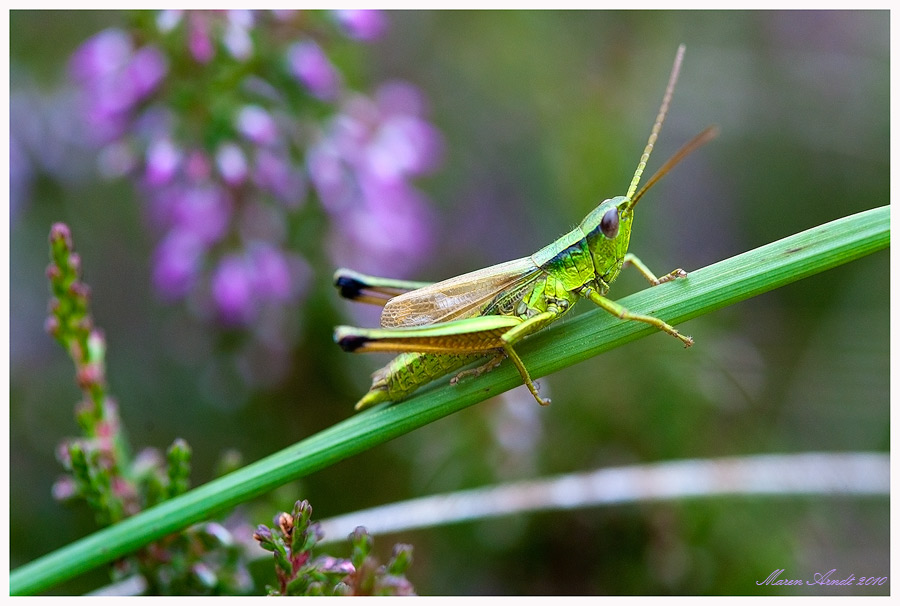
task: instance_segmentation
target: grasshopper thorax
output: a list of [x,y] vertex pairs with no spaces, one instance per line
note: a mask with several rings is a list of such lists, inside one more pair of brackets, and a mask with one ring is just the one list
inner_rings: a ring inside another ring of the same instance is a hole
[[586,216],[579,226],[584,234],[597,276],[608,284],[618,275],[629,246],[633,215],[628,198],[621,195],[604,201]]

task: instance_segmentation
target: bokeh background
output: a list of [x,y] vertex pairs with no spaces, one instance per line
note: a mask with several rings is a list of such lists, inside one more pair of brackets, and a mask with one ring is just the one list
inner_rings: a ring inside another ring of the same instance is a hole
[[[428,105],[427,120],[440,134],[440,155],[429,170],[411,176],[428,220],[402,238],[425,243],[367,269],[421,279],[439,279],[531,253],[568,230],[602,198],[624,194],[656,113],[678,43],[688,45],[680,81],[649,171],[711,122],[722,134],[667,176],[639,205],[631,249],[659,273],[680,266],[689,271],[830,220],[889,203],[889,20],[887,12],[587,12],[385,12],[387,26],[374,41],[322,44],[344,75],[346,88],[370,93],[383,82],[402,79],[419,88]],[[133,445],[163,448],[180,436],[194,448],[194,485],[210,480],[223,453],[234,448],[251,462],[346,418],[383,358],[345,355],[330,341],[333,324],[376,321],[339,301],[328,283],[334,268],[353,255],[354,239],[340,240],[341,222],[310,185],[301,209],[279,215],[287,224],[283,245],[302,258],[308,271],[303,292],[288,308],[289,342],[264,352],[248,337],[255,325],[224,327],[189,300],[167,300],[154,285],[154,259],[161,235],[151,227],[146,198],[134,180],[99,176],[99,152],[79,139],[85,121],[75,107],[69,57],[87,38],[108,27],[129,27],[133,13],[14,11],[10,17],[11,163],[10,561],[13,568],[93,531],[92,516],[83,505],[65,507],[51,499],[51,484],[62,471],[54,456],[58,442],[78,431],[72,413],[78,394],[70,361],[45,332],[47,234],[52,221],[69,223],[93,293],[94,317],[108,340],[108,378]],[[889,450],[889,263],[886,251],[684,324],[697,345],[687,352],[665,335],[651,336],[541,380],[554,405],[540,410],[525,390],[515,390],[308,477],[240,509],[252,524],[263,523],[301,497],[311,500],[317,519],[416,496],[613,465],[761,453],[883,451]],[[779,567],[797,579],[833,569],[858,576],[889,574],[889,504],[886,498],[806,497],[699,500],[517,516],[376,538],[381,554],[399,540],[416,546],[410,578],[421,594],[780,594],[792,591],[755,585]],[[108,582],[105,571],[96,571],[55,590],[81,593]],[[645,287],[639,276],[626,272],[613,287],[614,297]],[[268,563],[255,571],[265,582]]]

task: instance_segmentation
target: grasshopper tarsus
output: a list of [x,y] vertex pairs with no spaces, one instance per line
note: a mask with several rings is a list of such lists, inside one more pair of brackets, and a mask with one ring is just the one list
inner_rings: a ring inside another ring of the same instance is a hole
[[[667,324],[665,325],[671,328],[671,332],[667,331],[673,336],[679,339],[683,343],[685,348],[688,348],[694,345],[694,341],[692,337],[687,335],[684,335],[673,328]],[[663,330],[667,330],[664,327]]]
[[549,406],[551,403],[551,399],[547,398],[539,397],[537,393],[541,388],[541,384],[537,381],[533,381],[534,390],[532,393],[537,401],[541,406]]
[[687,277],[687,272],[681,268],[678,268],[657,279],[654,285],[658,285],[666,282],[673,281],[677,279],[682,279]]

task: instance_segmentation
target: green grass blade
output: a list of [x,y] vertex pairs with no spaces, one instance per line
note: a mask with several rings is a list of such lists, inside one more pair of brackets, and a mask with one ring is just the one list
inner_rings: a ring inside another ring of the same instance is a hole
[[[521,378],[511,364],[505,363],[493,372],[453,386],[441,381],[400,405],[375,407],[248,466],[77,541],[13,570],[10,576],[10,594],[30,594],[39,592],[132,552],[150,542],[282,485],[321,469],[520,384]],[[890,246],[890,209],[885,206],[833,221],[690,273],[687,279],[674,281],[636,293],[619,301],[633,312],[651,314],[675,324],[842,264]],[[521,347],[521,356],[534,377],[542,376],[656,331],[640,322],[621,322],[599,309],[551,327],[527,340]],[[353,403],[347,402],[348,415]]]

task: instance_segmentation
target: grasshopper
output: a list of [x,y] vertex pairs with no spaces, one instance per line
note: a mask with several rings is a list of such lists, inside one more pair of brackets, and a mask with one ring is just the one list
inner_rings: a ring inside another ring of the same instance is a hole
[[401,354],[374,374],[371,388],[355,406],[358,411],[384,401],[400,401],[421,386],[490,355],[480,366],[457,373],[450,381],[454,384],[464,376],[479,375],[492,369],[509,357],[537,402],[546,406],[551,400],[542,398],[514,346],[524,338],[558,320],[582,297],[621,319],[645,322],[677,338],[688,348],[694,341],[659,318],[633,313],[606,297],[611,284],[627,264],[636,268],[652,286],[688,276],[680,267],[659,278],[628,250],[634,207],[649,188],[684,157],[717,134],[715,127],[707,128],[677,151],[640,190],[636,190],[666,115],[683,58],[684,47],[679,47],[658,114],[626,195],[604,200],[568,233],[532,255],[434,283],[413,282],[372,277],[341,268],[335,273],[335,284],[344,298],[383,306],[379,329],[336,326],[334,339],[343,350],[351,352],[386,351]]

